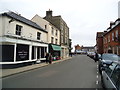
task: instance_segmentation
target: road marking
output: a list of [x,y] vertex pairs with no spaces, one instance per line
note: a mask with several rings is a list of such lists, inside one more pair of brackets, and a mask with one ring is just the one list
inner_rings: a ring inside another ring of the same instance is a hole
[[98,79],[96,82],[97,86],[99,82],[98,83]]
[[97,67],[98,69],[98,64]]
[[97,73],[98,75],[98,70]]
[[98,74],[96,77],[98,78]]

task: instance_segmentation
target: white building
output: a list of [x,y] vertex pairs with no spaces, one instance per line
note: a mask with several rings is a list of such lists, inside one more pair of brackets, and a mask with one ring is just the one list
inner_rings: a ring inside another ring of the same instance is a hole
[[37,60],[41,60],[45,59],[45,54],[48,50],[48,40],[47,36],[48,32],[40,27],[40,26],[30,20],[27,19],[13,12],[8,12],[0,14],[0,45],[0,49],[2,46],[2,58],[0,60],[0,64],[7,64],[11,65],[20,64],[37,61]]
[[40,26],[47,31],[48,31],[47,40],[47,42],[49,43],[49,47],[48,50],[49,48],[49,53],[51,53],[53,57],[59,56],[60,58],[61,56],[61,52],[60,39],[60,30],[57,28],[52,24],[38,15],[35,15],[32,19],[32,21],[36,23]]

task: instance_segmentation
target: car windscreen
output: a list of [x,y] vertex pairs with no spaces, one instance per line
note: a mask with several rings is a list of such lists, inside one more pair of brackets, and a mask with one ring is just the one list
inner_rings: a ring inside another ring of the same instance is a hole
[[102,57],[103,60],[120,60],[120,57],[114,54],[103,54]]

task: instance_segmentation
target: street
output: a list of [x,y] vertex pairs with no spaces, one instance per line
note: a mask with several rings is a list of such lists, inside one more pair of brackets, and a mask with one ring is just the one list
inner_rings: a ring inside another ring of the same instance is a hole
[[48,66],[33,70],[29,71],[19,74],[18,74],[3,78],[2,81],[3,85],[2,83],[3,88],[97,88],[101,88],[100,80],[100,76],[97,69],[97,63],[95,63],[92,59],[85,55],[79,55],[77,56],[73,56],[72,59],[64,61],[59,63],[48,65]]

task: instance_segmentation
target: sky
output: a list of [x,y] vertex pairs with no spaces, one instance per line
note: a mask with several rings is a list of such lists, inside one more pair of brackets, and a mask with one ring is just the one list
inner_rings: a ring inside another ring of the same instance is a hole
[[73,47],[78,44],[81,46],[95,46],[96,44],[96,32],[102,32],[108,28],[111,21],[113,21],[114,22],[117,18],[118,20],[118,4],[119,0],[0,0],[0,13],[2,13],[8,11],[12,11],[20,14],[24,17],[28,19],[32,19],[33,16],[37,14],[42,17],[43,17],[46,15],[46,11],[50,10],[49,9],[53,11],[53,16],[61,15],[63,19],[67,24],[69,28],[70,34],[70,39],[72,39],[72,47]]

